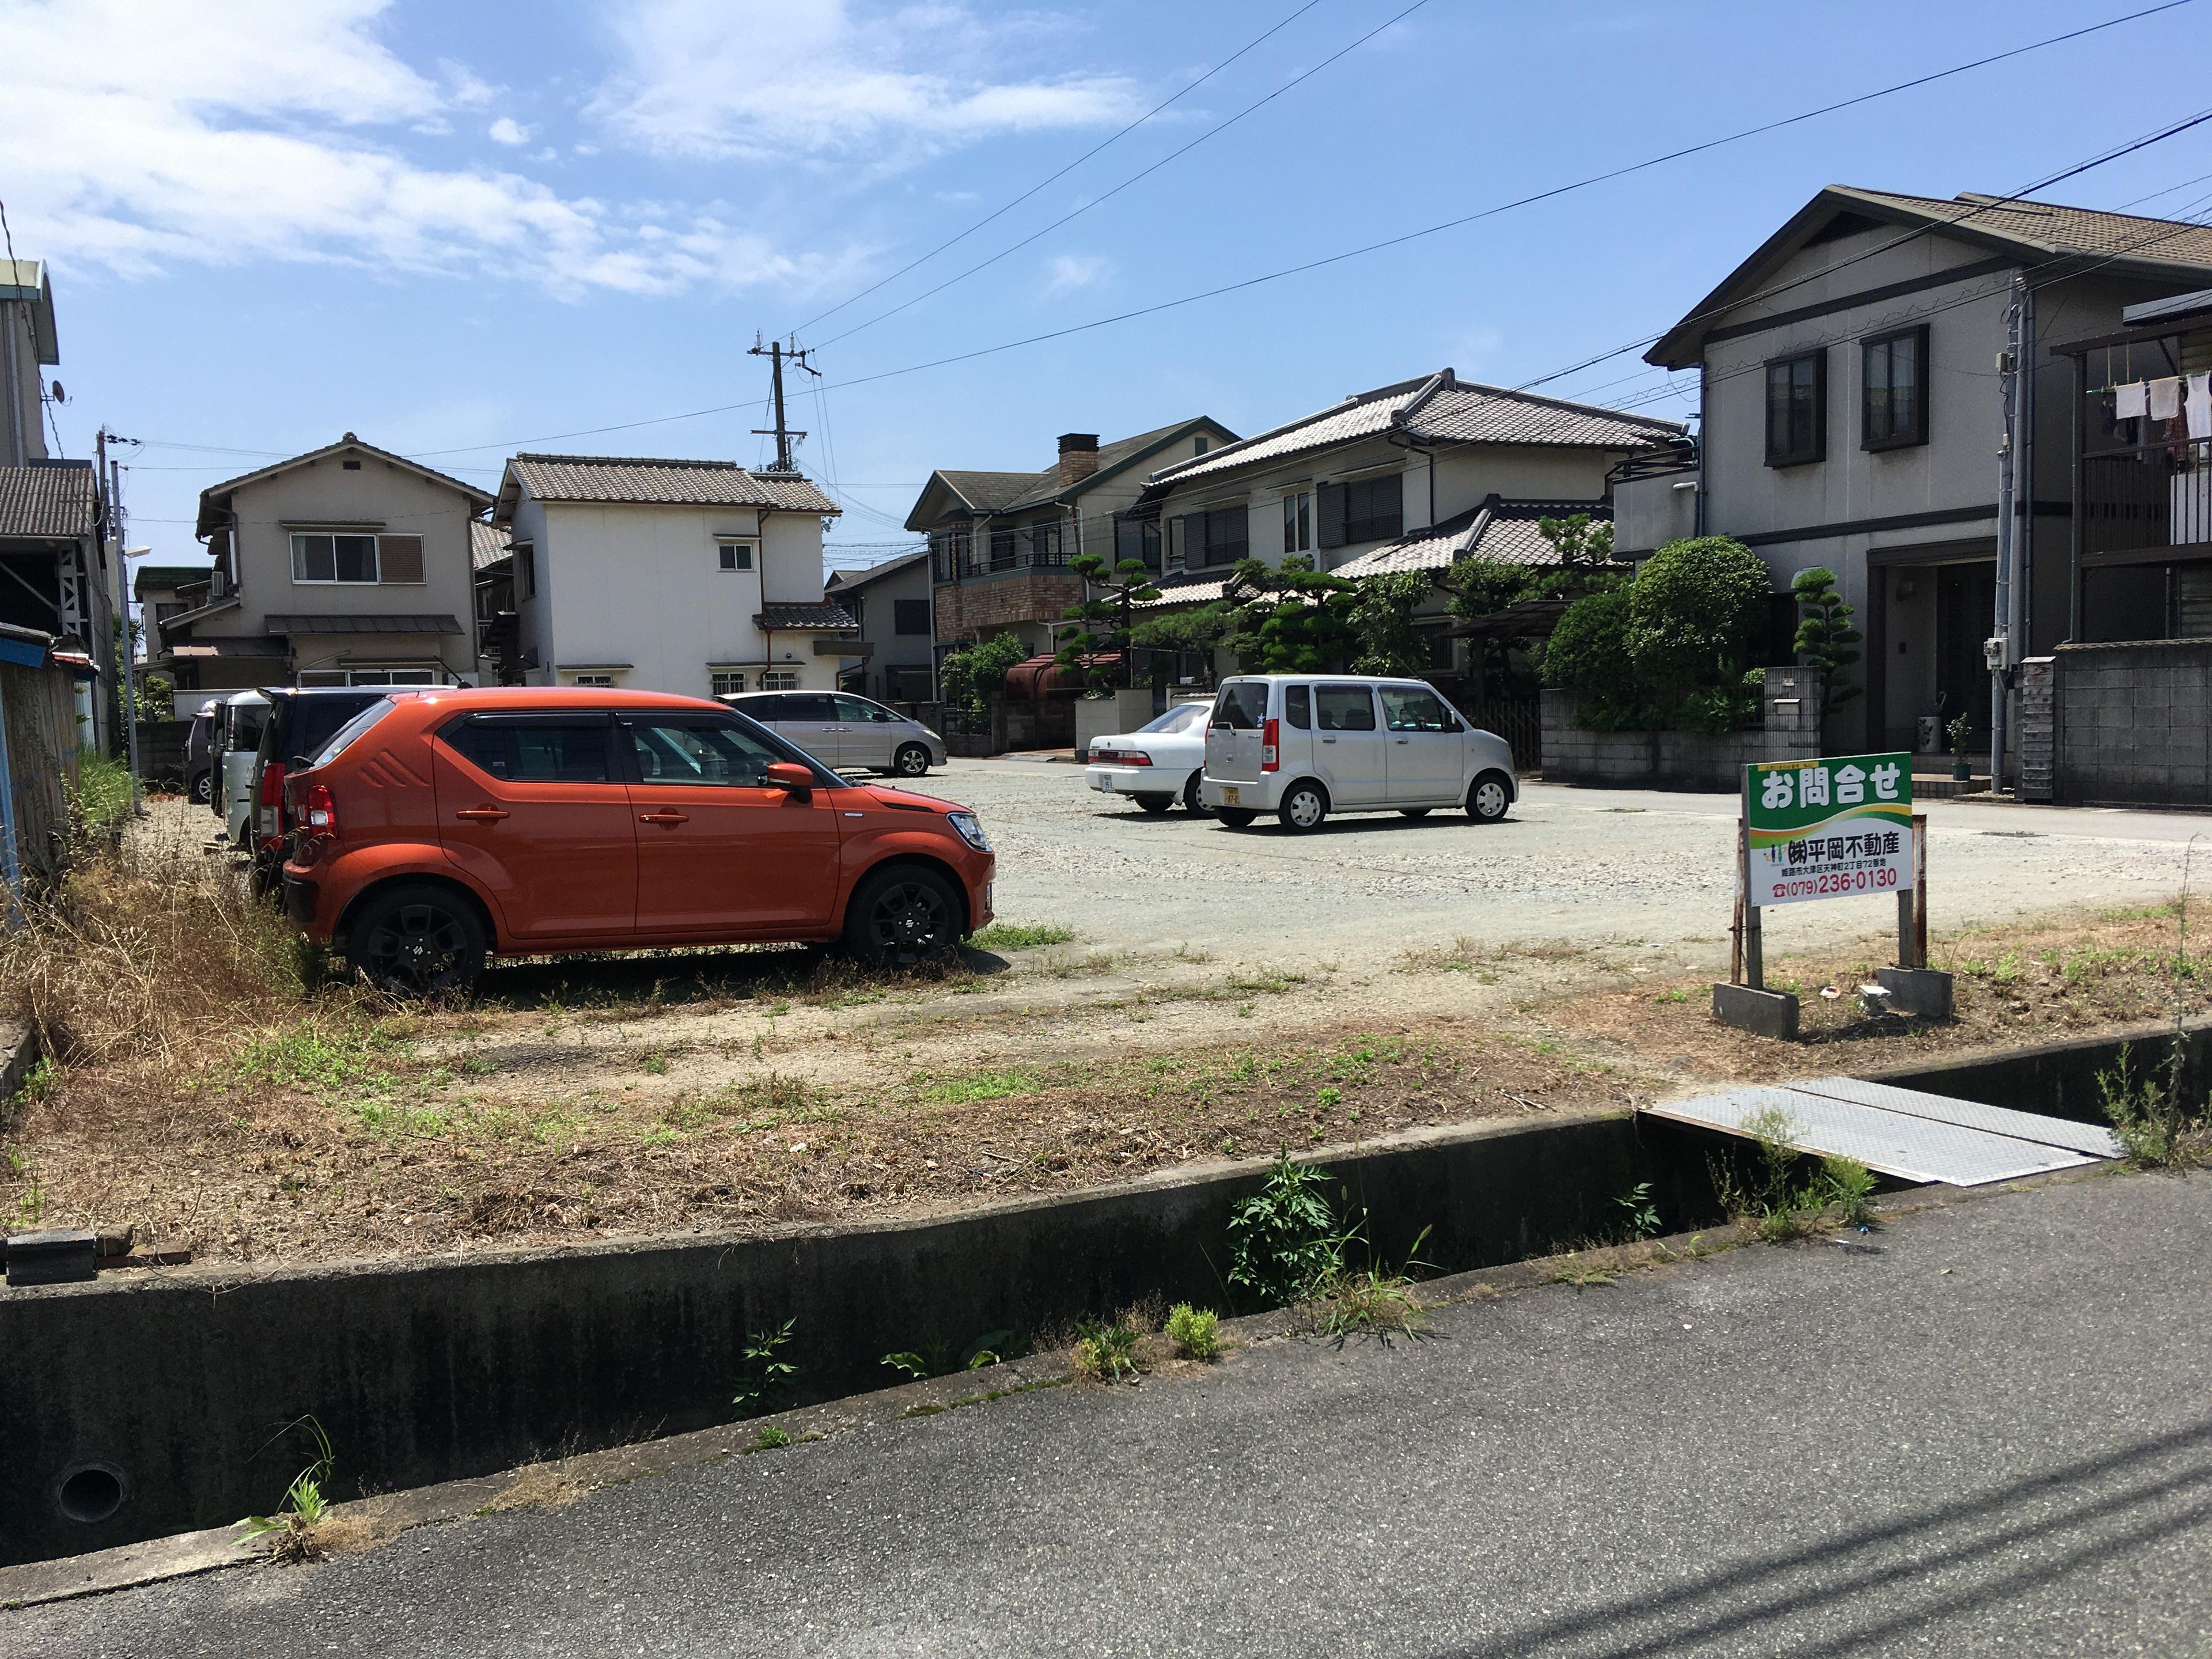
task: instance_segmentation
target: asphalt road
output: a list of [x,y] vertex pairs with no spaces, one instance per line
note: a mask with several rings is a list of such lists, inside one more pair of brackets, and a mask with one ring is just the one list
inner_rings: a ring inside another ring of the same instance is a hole
[[[1485,827],[1455,811],[1411,821],[1395,813],[1339,816],[1310,836],[1291,835],[1269,820],[1239,832],[1176,810],[1156,818],[1088,789],[1073,765],[1005,760],[955,762],[920,787],[976,807],[1000,850],[997,908],[1006,920],[1074,925],[1086,947],[1146,952],[1188,945],[1230,960],[1280,956],[1285,940],[1346,967],[1388,967],[1407,948],[1525,940],[1643,941],[1707,963],[1724,960],[1733,891],[1735,796],[1529,785],[1505,823]],[[1939,929],[2095,904],[2138,903],[2166,898],[2180,888],[2187,842],[2201,833],[2212,861],[2212,816],[1940,800],[1929,802],[1931,919]],[[1896,906],[1887,896],[1794,905],[1769,921],[1768,951],[1783,952],[1893,929]]]
[[567,1510],[473,1520],[306,1569],[236,1571],[0,1616],[0,1650],[24,1659],[84,1656],[971,1654],[1477,1656],[2207,1654],[2212,1636],[2212,1178],[2102,1178],[1922,1212],[1867,1238],[1735,1252],[1584,1289],[1564,1285],[1443,1311],[1431,1339],[1390,1347],[1278,1343],[1244,1352],[1200,1378],[1109,1391],[1057,1389],[599,1492]]

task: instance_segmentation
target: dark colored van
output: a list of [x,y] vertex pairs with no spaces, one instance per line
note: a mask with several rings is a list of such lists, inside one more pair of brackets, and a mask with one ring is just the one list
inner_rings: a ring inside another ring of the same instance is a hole
[[280,884],[288,838],[293,827],[285,808],[284,776],[319,752],[337,732],[364,710],[390,696],[387,688],[308,688],[264,687],[271,708],[258,748],[252,776],[253,876],[257,893],[273,893]]

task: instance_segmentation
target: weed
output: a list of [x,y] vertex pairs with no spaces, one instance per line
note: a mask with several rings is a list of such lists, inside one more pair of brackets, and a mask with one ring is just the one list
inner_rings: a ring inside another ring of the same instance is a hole
[[287,1488],[284,1503],[273,1515],[247,1516],[234,1525],[250,1538],[269,1537],[272,1559],[300,1563],[322,1553],[314,1533],[329,1516],[329,1502],[325,1494],[334,1473],[335,1460],[332,1443],[319,1421],[310,1413],[287,1426],[278,1437],[295,1428],[306,1429],[316,1449],[316,1457],[297,1474]]
[[1653,1001],[1663,1004],[1686,1004],[1692,1000],[1692,993],[1685,988],[1674,988],[1654,994]]
[[969,948],[988,951],[1023,950],[1068,942],[1078,937],[1074,929],[1057,923],[1027,924],[996,922],[969,937],[967,942]]
[[763,1425],[757,1431],[747,1451],[757,1452],[787,1447],[793,1443],[793,1437],[787,1431],[775,1425]]
[[1638,1184],[1614,1200],[1614,1205],[1622,1213],[1623,1224],[1631,1239],[1646,1239],[1656,1236],[1662,1229],[1661,1217],[1651,1198],[1651,1183],[1647,1182]]
[[1136,1376],[1139,1370],[1133,1351],[1142,1334],[1126,1315],[1108,1322],[1086,1322],[1079,1326],[1079,1335],[1072,1352],[1073,1364],[1079,1374],[1091,1380],[1109,1384]]
[[985,1070],[945,1080],[923,1089],[924,1098],[939,1104],[963,1104],[1011,1097],[1033,1089],[1036,1080],[1029,1075],[1017,1071]]
[[1333,1109],[1341,1103],[1343,1097],[1342,1091],[1332,1086],[1326,1086],[1318,1091],[1317,1103],[1323,1110]]
[[1826,1202],[1839,1207],[1844,1224],[1865,1227],[1874,1218],[1870,1201],[1876,1182],[1875,1174],[1857,1160],[1831,1155],[1822,1161],[1822,1178],[1826,1189]]
[[1170,1310],[1164,1331],[1180,1357],[1204,1362],[1215,1358],[1219,1352],[1217,1315],[1213,1311],[1196,1310],[1188,1304],[1177,1304]]
[[1018,1356],[1019,1350],[1009,1328],[984,1333],[955,1358],[950,1342],[933,1338],[918,1350],[896,1352],[884,1355],[880,1363],[920,1381],[961,1370],[979,1369]]
[[2202,1127],[2202,1114],[2191,1114],[2183,1104],[2180,1074],[2185,1051],[2177,1041],[2163,1081],[2155,1075],[2135,1076],[2130,1047],[2123,1045],[2113,1068],[2099,1072],[2096,1079],[2101,1105],[2130,1163],[2140,1168],[2164,1167],[2180,1161],[2191,1139],[2191,1131]]
[[1412,1268],[1419,1265],[1418,1252],[1431,1230],[1424,1228],[1399,1270],[1389,1273],[1372,1264],[1362,1270],[1349,1270],[1342,1265],[1342,1249],[1353,1235],[1336,1240],[1337,1261],[1307,1287],[1304,1301],[1316,1334],[1340,1345],[1351,1335],[1375,1336],[1387,1340],[1392,1334],[1411,1334],[1426,1324],[1426,1315],[1413,1294]]
[[773,1329],[759,1332],[748,1329],[738,1364],[738,1382],[732,1401],[743,1415],[757,1416],[779,1408],[794,1394],[799,1370],[794,1363],[778,1357],[794,1333],[795,1316]]
[[1238,1205],[1229,1224],[1232,1255],[1228,1282],[1250,1291],[1267,1305],[1283,1305],[1295,1299],[1319,1278],[1341,1265],[1341,1248],[1335,1214],[1322,1190],[1329,1178],[1324,1170],[1294,1160],[1286,1151],[1271,1165],[1261,1191]]

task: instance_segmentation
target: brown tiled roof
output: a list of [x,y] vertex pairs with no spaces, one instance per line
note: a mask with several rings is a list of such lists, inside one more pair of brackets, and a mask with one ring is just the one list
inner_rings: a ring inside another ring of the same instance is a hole
[[1437,374],[1352,395],[1343,403],[1153,474],[1146,494],[1155,498],[1169,487],[1258,463],[1275,461],[1394,432],[1424,440],[1631,451],[1679,436],[1681,426],[1651,417],[1457,380],[1449,367]]
[[76,538],[95,532],[98,511],[96,477],[91,465],[49,462],[19,467],[0,467],[0,537],[46,539]]
[[857,620],[834,601],[817,604],[782,603],[764,604],[763,612],[755,616],[755,623],[764,631],[830,631],[858,629]]
[[307,634],[342,634],[457,635],[465,632],[457,618],[448,613],[380,613],[350,615],[271,614],[265,617],[265,626],[274,634],[290,635]]
[[[507,479],[516,480],[540,501],[750,507],[829,515],[842,512],[836,503],[811,482],[799,476],[752,472],[732,461],[627,457],[569,456],[520,453],[507,461]],[[502,514],[512,512],[505,480],[500,501]]]

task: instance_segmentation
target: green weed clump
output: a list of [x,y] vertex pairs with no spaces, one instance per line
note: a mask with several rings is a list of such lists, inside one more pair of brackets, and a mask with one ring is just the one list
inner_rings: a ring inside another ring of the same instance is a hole
[[795,1393],[799,1368],[781,1354],[792,1338],[795,1327],[795,1316],[775,1328],[759,1332],[747,1331],[738,1368],[738,1378],[732,1402],[743,1416],[759,1416],[783,1407]]
[[1300,1163],[1284,1152],[1271,1167],[1261,1191],[1238,1206],[1229,1224],[1232,1258],[1227,1282],[1249,1291],[1267,1306],[1281,1306],[1298,1299],[1314,1282],[1341,1267],[1342,1245],[1337,1218],[1323,1190],[1330,1176],[1316,1166]]
[[1073,928],[1056,923],[1030,924],[995,922],[971,936],[967,942],[969,948],[992,952],[1029,949],[1072,941],[1078,936]]
[[1073,1365],[1079,1374],[1092,1381],[1109,1384],[1135,1377],[1139,1370],[1134,1351],[1143,1333],[1126,1314],[1109,1322],[1085,1322],[1079,1327],[1079,1335],[1072,1352]]
[[2139,1168],[2164,1168],[2194,1161],[2203,1153],[2207,1116],[2203,1104],[2192,1109],[2185,1103],[2184,1070],[2186,1049],[2177,1036],[2162,1079],[2154,1073],[2136,1076],[2130,1048],[2124,1044],[2113,1067],[2098,1073],[2096,1080],[2102,1108],[2130,1164]]
[[1810,1235],[1823,1226],[1832,1208],[1839,1209],[1844,1224],[1865,1225],[1872,1219],[1871,1199],[1877,1179],[1864,1165],[1847,1158],[1823,1157],[1818,1171],[1800,1184],[1796,1175],[1802,1156],[1795,1143],[1802,1132],[1801,1125],[1782,1107],[1770,1106],[1746,1118],[1741,1128],[1754,1140],[1755,1154],[1748,1175],[1724,1164],[1711,1165],[1716,1192],[1726,1211],[1768,1242],[1778,1243]]
[[1164,1331],[1180,1357],[1203,1362],[1215,1359],[1220,1350],[1217,1316],[1213,1311],[1194,1309],[1189,1304],[1177,1304],[1170,1310]]
[[325,1494],[335,1469],[334,1449],[326,1431],[312,1414],[299,1419],[286,1429],[305,1429],[316,1449],[316,1457],[289,1484],[283,1505],[273,1515],[249,1516],[234,1524],[249,1537],[269,1539],[272,1559],[287,1562],[302,1562],[322,1553],[315,1533],[329,1517],[329,1501]]

